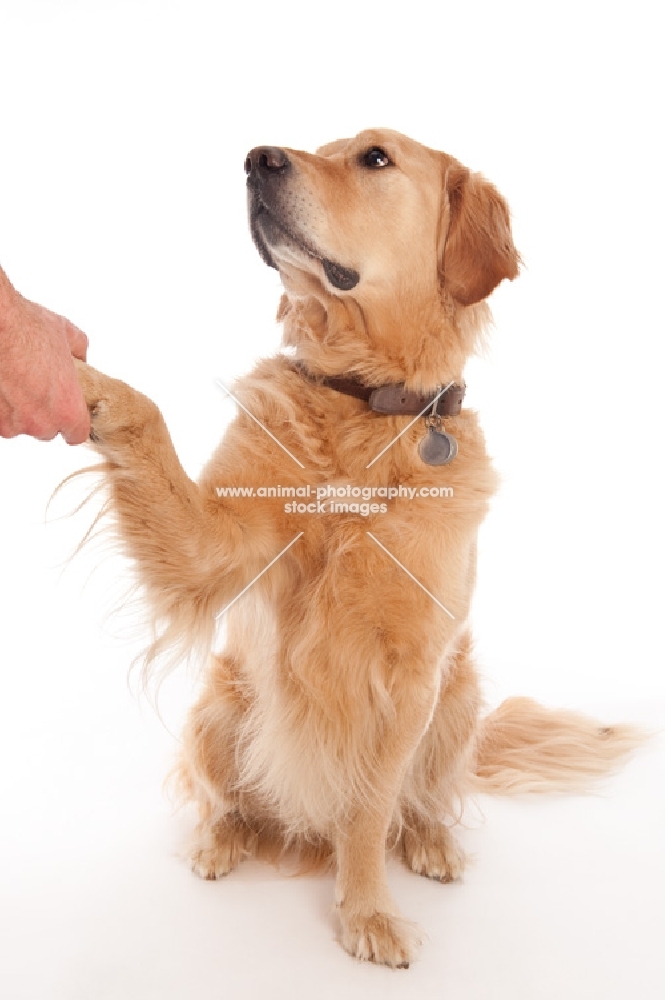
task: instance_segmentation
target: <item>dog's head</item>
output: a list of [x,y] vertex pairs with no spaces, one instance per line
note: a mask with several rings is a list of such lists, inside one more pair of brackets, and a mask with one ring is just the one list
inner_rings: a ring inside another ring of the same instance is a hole
[[491,184],[446,154],[429,149],[391,130],[370,130],[323,147],[314,154],[277,147],[256,147],[245,158],[252,237],[265,263],[279,270],[287,292],[299,295],[319,292],[340,297],[351,296],[362,305],[397,295],[448,297],[459,306],[468,306],[485,299],[504,278],[513,279],[518,273],[519,258],[512,241],[508,208],[503,198]]

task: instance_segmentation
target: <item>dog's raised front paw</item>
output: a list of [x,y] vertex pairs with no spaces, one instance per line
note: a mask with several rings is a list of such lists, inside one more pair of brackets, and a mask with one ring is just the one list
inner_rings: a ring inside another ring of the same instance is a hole
[[123,382],[105,375],[84,362],[74,358],[79,383],[90,414],[91,427],[90,440],[103,451],[106,444],[122,445],[139,437],[149,419],[159,415],[157,408],[149,399]]

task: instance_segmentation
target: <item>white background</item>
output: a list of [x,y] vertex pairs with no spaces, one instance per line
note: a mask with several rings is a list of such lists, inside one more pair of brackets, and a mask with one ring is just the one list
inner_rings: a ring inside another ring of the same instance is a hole
[[[251,3],[230,11],[222,3],[11,3],[0,3],[0,262],[21,292],[70,317],[90,335],[90,362],[140,388],[160,404],[187,472],[196,475],[234,412],[213,381],[229,380],[278,347],[278,278],[256,255],[246,230],[243,161],[247,148],[265,142],[304,148],[375,125],[393,127],[456,156],[494,181],[512,205],[515,238],[526,265],[518,281],[497,290],[491,351],[468,368],[469,402],[478,407],[504,485],[482,534],[474,629],[489,704],[512,693],[661,727],[665,711],[662,641],[662,309],[663,233],[662,60],[656,3],[467,4]],[[192,696],[190,679],[177,675],[163,689],[162,722],[127,684],[128,665],[146,639],[134,610],[116,614],[131,568],[98,543],[67,563],[93,516],[92,508],[59,520],[83,495],[74,484],[44,518],[47,499],[59,480],[92,459],[87,449],[20,439],[0,443],[0,993],[12,1000],[134,1000],[269,996],[560,999],[656,998],[664,995],[664,755],[661,737],[593,796],[520,801],[479,800],[461,837],[475,857],[462,885],[440,887],[391,864],[390,879],[405,912],[428,933],[420,960],[406,973],[353,963],[335,943],[331,877],[292,880],[251,862],[219,884],[198,882],[181,856],[192,816],[173,816],[160,788],[177,750],[176,733]]]

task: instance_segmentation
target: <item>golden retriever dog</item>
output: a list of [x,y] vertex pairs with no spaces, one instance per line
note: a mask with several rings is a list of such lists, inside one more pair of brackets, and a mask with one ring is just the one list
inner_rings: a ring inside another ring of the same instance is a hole
[[[147,658],[202,656],[203,689],[188,719],[177,774],[182,792],[200,811],[191,864],[207,880],[227,875],[244,856],[299,858],[303,867],[325,862],[336,866],[336,905],[343,947],[356,958],[407,968],[419,943],[417,928],[402,917],[386,880],[386,850],[397,850],[410,870],[445,883],[461,876],[465,858],[451,830],[469,792],[569,788],[610,770],[639,740],[631,727],[605,727],[576,714],[547,710],[524,698],[511,699],[484,718],[467,623],[476,569],[476,535],[497,484],[476,413],[462,407],[464,368],[490,319],[486,299],[501,281],[517,277],[519,264],[506,203],[491,183],[453,158],[383,128],[331,143],[314,154],[279,147],[255,147],[245,161],[252,237],[264,262],[279,271],[284,290],[278,314],[284,329],[284,352],[260,363],[232,389],[239,413],[196,484],[183,472],[158,407],[141,393],[81,362],[77,367],[92,419],[91,441],[102,456],[117,533],[137,567],[152,615],[155,638]],[[225,621],[226,648],[215,652],[216,629]]]

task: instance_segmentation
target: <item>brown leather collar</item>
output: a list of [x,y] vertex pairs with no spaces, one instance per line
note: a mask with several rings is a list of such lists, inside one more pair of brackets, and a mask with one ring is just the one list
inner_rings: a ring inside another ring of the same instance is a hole
[[318,376],[309,372],[302,362],[296,361],[295,365],[300,374],[316,384],[364,400],[375,413],[395,415],[419,415],[429,409],[436,400],[436,413],[441,416],[454,416],[460,413],[465,393],[465,386],[451,383],[442,394],[440,389],[429,394],[422,394],[405,388],[403,383],[393,383],[377,386],[367,386],[358,379],[347,376]]

